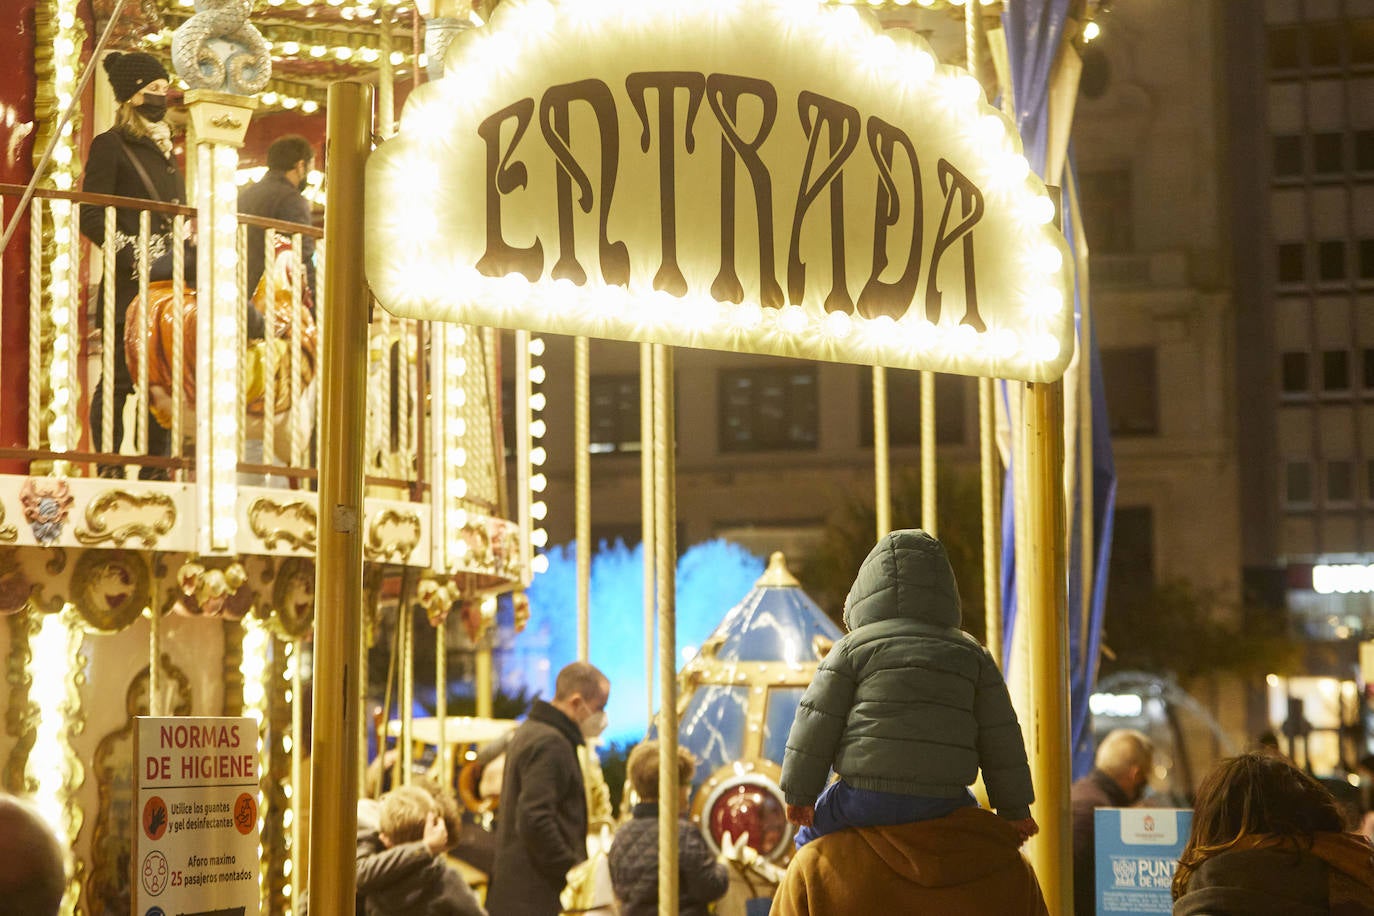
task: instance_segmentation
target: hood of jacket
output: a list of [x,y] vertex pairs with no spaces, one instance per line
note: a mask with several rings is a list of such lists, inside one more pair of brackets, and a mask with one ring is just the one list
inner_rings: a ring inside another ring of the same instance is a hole
[[931,625],[958,628],[961,623],[961,606],[956,582],[944,547],[936,538],[919,529],[903,529],[890,532],[880,539],[862,563],[845,602],[844,623],[851,632],[863,625],[883,620],[904,618]]
[[971,806],[937,819],[906,824],[844,831],[836,834],[863,845],[891,871],[922,887],[933,888],[962,886],[978,882],[1006,868],[1020,857],[1018,835],[1010,823],[986,810]]

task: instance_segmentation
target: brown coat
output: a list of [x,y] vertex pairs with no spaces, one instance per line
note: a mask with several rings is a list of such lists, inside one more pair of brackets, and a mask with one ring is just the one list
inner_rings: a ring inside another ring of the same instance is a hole
[[941,818],[896,826],[847,829],[820,837],[801,848],[792,861],[774,899],[770,916],[839,916],[862,913],[955,916],[1048,916],[1046,905],[1032,867],[1020,853],[1017,832],[1007,821],[984,809],[968,806]]

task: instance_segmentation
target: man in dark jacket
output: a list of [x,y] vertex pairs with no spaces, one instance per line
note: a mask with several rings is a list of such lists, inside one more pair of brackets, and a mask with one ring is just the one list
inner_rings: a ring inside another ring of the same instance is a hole
[[497,849],[486,905],[491,916],[557,916],[561,911],[560,897],[569,868],[586,859],[586,839],[588,819],[584,780],[578,761],[577,749],[584,744],[584,736],[601,733],[611,683],[601,671],[586,662],[575,662],[564,667],[557,676],[553,702],[534,701],[526,720],[514,732],[507,752],[497,825]]
[[1095,809],[1105,807],[1129,807],[1139,801],[1149,781],[1153,755],[1153,745],[1149,738],[1137,730],[1118,729],[1107,734],[1097,749],[1094,769],[1071,786],[1071,802],[1073,838],[1074,916],[1092,916],[1096,912],[1095,889]]
[[[298,135],[286,135],[275,140],[268,149],[267,159],[268,171],[256,182],[242,189],[239,195],[238,209],[240,213],[309,226],[312,222],[310,205],[301,192],[314,165],[313,147],[307,139]],[[265,261],[265,229],[249,226],[247,236],[246,291],[251,295],[263,273]],[[302,236],[301,253],[305,268],[305,281],[314,302],[315,274],[313,260],[315,241],[313,237]]]

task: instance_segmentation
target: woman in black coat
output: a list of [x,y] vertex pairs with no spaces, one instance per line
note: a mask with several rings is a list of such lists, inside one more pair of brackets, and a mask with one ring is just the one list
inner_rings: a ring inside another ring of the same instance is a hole
[[[142,52],[113,53],[102,61],[119,105],[114,127],[93,139],[85,166],[82,188],[85,192],[180,204],[186,200],[185,182],[173,156],[169,129],[165,121],[169,76],[164,66],[153,56]],[[91,439],[95,451],[117,452],[123,437],[123,405],[133,386],[123,346],[126,310],[138,294],[138,256],[140,209],[116,208],[114,296],[115,307],[112,442],[102,442],[103,378],[93,392],[90,414]],[[173,226],[171,216],[151,211],[148,259],[150,265],[171,250]],[[97,245],[105,244],[105,207],[84,206],[80,215],[80,232]],[[148,424],[148,455],[169,453],[169,433],[150,418]],[[103,282],[96,309],[96,327],[104,326]],[[101,476],[123,476],[121,465],[101,465]],[[161,469],[143,468],[141,478],[166,478]],[[98,260],[93,262],[93,269],[101,270]]]

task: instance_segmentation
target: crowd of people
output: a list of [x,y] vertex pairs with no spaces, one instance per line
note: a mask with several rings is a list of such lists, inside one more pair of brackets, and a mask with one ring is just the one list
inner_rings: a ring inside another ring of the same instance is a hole
[[[961,630],[958,589],[942,544],[922,531],[907,530],[882,537],[862,565],[845,602],[846,635],[828,653],[803,697],[788,737],[781,778],[788,819],[797,825],[796,852],[776,881],[772,916],[880,912],[1040,916],[1049,913],[1037,877],[1020,848],[1039,829],[1028,809],[1034,798],[1022,733],[1003,681],[987,650]],[[450,788],[420,778],[359,804],[356,870],[357,916],[420,912],[442,916],[557,916],[568,911],[568,880],[588,858],[590,828],[603,817],[586,745],[604,731],[611,684],[603,672],[587,662],[573,662],[558,672],[551,701],[535,700],[523,722],[504,740],[497,816],[484,904],[447,858],[465,830]],[[1171,882],[1175,916],[1374,914],[1374,845],[1325,786],[1275,749],[1261,749],[1222,761],[1198,786],[1191,829]],[[626,764],[633,797],[605,856],[612,898],[595,911],[633,916],[656,912],[659,893],[660,769],[668,767],[679,790],[678,811],[687,812],[697,761],[685,749],[665,760],[657,741],[636,745]],[[1095,914],[1094,814],[1100,808],[1127,808],[1142,802],[1153,770],[1154,746],[1142,732],[1119,728],[1100,740],[1092,770],[1071,787],[1075,916]],[[66,884],[64,853],[33,808],[0,795],[0,913],[55,914]],[[730,863],[742,844],[726,840],[718,854],[685,815],[677,823],[679,913],[704,916],[730,887]],[[983,808],[968,790],[981,775],[991,807]]]

